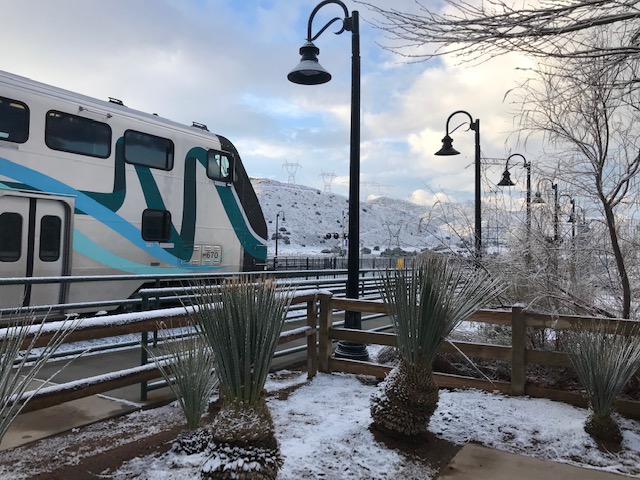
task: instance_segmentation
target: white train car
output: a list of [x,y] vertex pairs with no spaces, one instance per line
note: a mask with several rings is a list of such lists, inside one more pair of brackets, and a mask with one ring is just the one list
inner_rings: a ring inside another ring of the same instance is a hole
[[[226,138],[209,132],[204,125],[185,126],[157,116],[130,109],[117,100],[102,101],[0,71],[0,277],[34,277],[72,275],[146,274],[232,272],[263,269],[266,259],[267,227],[261,207],[236,149]],[[0,307],[40,305],[127,298],[143,283],[133,281],[95,284],[49,284],[26,286],[3,286],[0,292]]]

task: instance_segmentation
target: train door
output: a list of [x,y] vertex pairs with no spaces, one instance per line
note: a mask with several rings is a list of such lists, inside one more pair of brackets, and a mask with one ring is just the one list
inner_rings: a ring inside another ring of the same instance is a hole
[[[46,196],[25,196],[0,193],[0,277],[35,277],[58,276],[68,274],[70,265],[69,250],[71,227],[72,199],[63,199]],[[57,304],[64,302],[66,288],[64,284],[45,284],[3,286],[0,295],[0,304],[4,309],[20,306]]]

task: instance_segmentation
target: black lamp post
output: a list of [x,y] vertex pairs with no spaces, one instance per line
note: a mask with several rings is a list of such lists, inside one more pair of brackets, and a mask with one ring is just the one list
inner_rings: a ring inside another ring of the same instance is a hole
[[551,187],[554,192],[554,243],[557,245],[560,239],[559,236],[559,208],[558,187],[557,183],[553,183],[553,181],[547,178],[546,178],[539,181],[535,197],[532,202],[537,204],[541,204],[546,203],[542,197],[540,189],[540,183],[545,180],[551,183]]
[[[332,77],[319,63],[317,57],[319,50],[313,43],[333,22],[342,22],[342,28],[336,32],[337,35],[349,30],[352,34],[351,105],[350,171],[349,192],[348,258],[347,269],[346,297],[354,299],[358,299],[359,267],[359,198],[360,154],[360,55],[359,32],[359,12],[353,11],[350,16],[346,6],[341,0],[324,0],[316,6],[309,17],[306,43],[300,48],[301,62],[286,76],[291,82],[304,85],[316,85],[328,82]],[[326,4],[335,4],[342,8],[345,18],[335,17],[324,25],[316,35],[312,35],[312,22],[317,12]],[[355,359],[368,359],[368,353],[364,345],[350,342],[339,342],[336,352],[337,356]],[[361,329],[361,312],[345,311],[345,328]]]
[[523,155],[517,153],[513,153],[507,158],[505,168],[502,179],[498,182],[497,186],[514,186],[515,184],[511,179],[509,169],[509,160],[514,157],[520,157],[524,163],[523,165],[526,170],[526,236],[527,244],[526,263],[530,264],[530,254],[529,250],[530,246],[531,224],[531,163],[527,161]]
[[287,220],[285,220],[285,215],[283,211],[279,211],[276,216],[275,237],[275,245],[274,266],[274,270],[278,269],[277,268],[278,247],[279,231],[278,222],[279,224],[279,218],[281,214],[282,216],[283,222]]
[[458,110],[451,114],[446,121],[446,135],[442,140],[443,144],[442,148],[434,154],[440,156],[457,155],[461,153],[453,148],[452,144],[453,140],[449,135],[449,122],[454,115],[461,113],[467,115],[469,119],[469,129],[475,131],[475,234],[475,257],[476,265],[479,265],[481,260],[482,240],[481,209],[481,184],[480,141],[480,123],[479,119],[473,120],[472,116],[467,112],[463,110]]
[[[585,225],[585,212],[583,208],[579,205],[577,205],[575,199],[571,198],[570,200],[571,208],[571,212],[567,222],[572,224],[572,237],[576,237],[576,224],[581,227]],[[580,214],[576,214],[576,207],[580,210]]]

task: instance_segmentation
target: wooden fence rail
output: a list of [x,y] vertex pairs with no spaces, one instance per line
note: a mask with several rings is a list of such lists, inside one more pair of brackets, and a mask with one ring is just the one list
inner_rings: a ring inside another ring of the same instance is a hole
[[[112,371],[108,373],[41,388],[33,397],[31,392],[26,392],[22,399],[31,398],[23,408],[22,413],[38,410],[82,398],[124,387],[162,378],[160,372],[154,362],[132,368]],[[90,340],[98,340],[126,334],[139,334],[162,329],[162,324],[169,328],[174,328],[191,324],[183,307],[168,309],[81,319],[74,330],[67,339],[65,343]],[[307,338],[308,361],[307,366],[310,378],[317,372],[316,307],[318,291],[297,292],[291,305],[307,304],[307,326],[283,332],[278,344],[285,344]],[[62,322],[52,322],[45,325],[45,329],[35,342],[35,346],[43,346],[48,343]],[[25,340],[25,344],[30,344],[36,331],[35,327]],[[6,335],[6,329],[0,329],[0,342]]]
[[[511,346],[506,346],[472,342],[456,341],[444,344],[441,352],[454,353],[460,351],[471,358],[484,358],[511,362],[511,381],[497,381],[440,373],[435,374],[436,381],[442,388],[474,388],[511,395],[528,395],[556,400],[583,407],[587,405],[586,396],[579,393],[535,386],[527,382],[527,367],[533,363],[554,367],[565,367],[570,365],[567,355],[560,352],[527,349],[527,333],[533,328],[545,328],[563,331],[578,323],[588,329],[602,319],[573,316],[549,316],[526,312],[518,306],[508,310],[480,310],[470,317],[467,321],[511,327]],[[390,366],[372,363],[333,357],[333,342],[341,340],[369,344],[396,346],[396,338],[394,333],[353,330],[333,326],[333,315],[336,310],[348,310],[369,313],[388,314],[382,301],[352,300],[335,297],[327,290],[298,291],[292,305],[306,304],[306,325],[283,333],[280,340],[282,344],[306,338],[308,376],[312,377],[317,372],[340,372],[371,375],[382,378],[390,371]],[[24,412],[31,411],[161,377],[154,363],[134,368],[44,388],[25,406]],[[188,324],[188,318],[183,308],[83,319],[67,341],[102,339],[118,335],[155,331],[161,322],[171,327]],[[618,400],[615,407],[621,414],[634,418],[640,418],[640,401]],[[638,323],[628,320],[607,319],[614,327],[629,329]],[[38,342],[43,346],[50,338],[50,333],[45,332]]]

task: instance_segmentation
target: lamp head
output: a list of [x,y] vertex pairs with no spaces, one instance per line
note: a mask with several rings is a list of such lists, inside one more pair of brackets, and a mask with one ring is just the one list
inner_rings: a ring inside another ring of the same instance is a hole
[[510,176],[510,172],[506,169],[503,173],[503,177],[497,185],[500,186],[513,186],[516,184],[511,180]]
[[444,156],[457,155],[461,152],[459,152],[453,148],[452,143],[453,141],[451,137],[447,134],[442,140],[443,145],[441,149],[434,154],[438,156]]
[[319,50],[312,42],[308,41],[300,48],[301,59],[300,63],[287,75],[288,80],[296,84],[309,85],[316,85],[326,83],[331,80],[331,74],[324,69],[319,63],[317,56],[319,54]]

